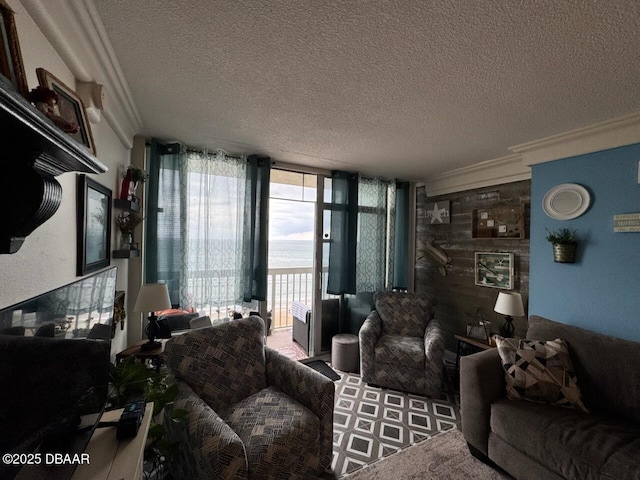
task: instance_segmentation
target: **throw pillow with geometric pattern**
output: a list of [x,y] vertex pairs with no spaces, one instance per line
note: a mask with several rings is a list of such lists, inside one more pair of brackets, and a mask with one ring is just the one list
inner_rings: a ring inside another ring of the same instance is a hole
[[516,400],[522,399],[553,404],[566,407],[578,408],[588,413],[588,409],[584,405],[567,344],[562,338],[549,341],[541,341],[496,337],[497,348],[504,368],[507,387],[507,397]]

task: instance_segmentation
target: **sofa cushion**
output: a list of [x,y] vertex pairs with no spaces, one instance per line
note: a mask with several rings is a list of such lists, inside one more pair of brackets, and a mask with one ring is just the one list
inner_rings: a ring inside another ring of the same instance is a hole
[[242,400],[221,413],[221,416],[240,438],[245,446],[250,478],[287,478],[286,473],[295,471],[298,463],[303,464],[306,455],[319,449],[320,420],[308,409],[275,387],[270,386],[249,397]]
[[637,449],[640,436],[640,427],[619,422],[595,415],[588,414],[576,409],[568,409],[552,405],[532,402],[524,402],[504,399],[493,403],[491,407],[491,430],[506,442],[566,478],[575,480],[607,478],[607,471],[612,473],[611,479],[636,478],[614,475],[625,471],[640,472],[640,456],[631,457]]
[[[635,367],[640,364],[640,343],[624,340],[553,321],[537,316],[530,316],[527,338],[542,340],[549,340],[562,337],[568,344],[585,402],[592,412],[604,413],[640,423],[640,368]],[[606,325],[609,320],[603,319],[602,324]]]
[[426,360],[424,342],[422,338],[401,336],[399,335],[383,334],[379,339],[375,347],[375,358],[376,362],[387,363],[406,366],[410,368],[415,368],[424,370]]
[[562,339],[543,341],[509,338],[504,338],[496,336],[498,350],[505,372],[506,385],[508,398],[515,400],[523,399],[556,404],[556,405],[579,408],[587,412],[582,400],[580,391],[567,345]]

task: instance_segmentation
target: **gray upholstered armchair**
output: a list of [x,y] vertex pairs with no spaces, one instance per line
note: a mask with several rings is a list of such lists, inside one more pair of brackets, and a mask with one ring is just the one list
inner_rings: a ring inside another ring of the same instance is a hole
[[394,292],[377,292],[374,296],[374,309],[363,324],[359,332],[360,354],[360,368],[362,381],[372,384],[439,398],[441,392],[444,346],[443,336],[438,322],[434,318],[435,302],[425,295]]
[[165,346],[165,360],[179,387],[178,397],[172,407],[167,407],[166,416],[170,415],[172,408],[182,408],[188,411],[186,422],[165,421],[169,439],[178,443],[178,452],[169,465],[174,479],[306,478],[319,476],[331,463],[332,453],[334,385],[329,379],[300,363],[290,359],[263,345],[265,328],[262,318],[254,316],[211,327],[192,331],[184,335],[173,337]]

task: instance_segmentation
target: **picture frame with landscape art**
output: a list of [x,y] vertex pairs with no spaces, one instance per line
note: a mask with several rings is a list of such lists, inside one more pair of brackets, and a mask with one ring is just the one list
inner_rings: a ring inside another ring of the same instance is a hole
[[84,104],[75,91],[70,88],[48,71],[42,68],[37,68],[36,71],[40,86],[53,90],[57,94],[59,98],[57,107],[59,116],[68,121],[79,125],[79,130],[76,134],[67,133],[73,138],[80,143],[84,145],[96,156],[95,143],[92,134],[91,128],[86,113]]
[[83,174],[78,176],[77,192],[78,196],[77,203],[78,207],[77,224],[78,237],[77,242],[77,275],[81,276],[108,266],[110,262],[111,234],[111,217],[112,191]]
[[22,96],[26,98],[28,94],[28,86],[20,49],[14,15],[13,11],[4,0],[0,0],[0,73],[8,79]]
[[514,288],[514,253],[492,252],[475,252],[475,285],[510,290]]

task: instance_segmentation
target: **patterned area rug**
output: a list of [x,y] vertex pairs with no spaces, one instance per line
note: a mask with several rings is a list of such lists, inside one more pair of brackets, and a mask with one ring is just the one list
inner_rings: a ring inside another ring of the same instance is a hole
[[377,480],[400,479],[425,480],[507,480],[512,478],[505,473],[494,469],[472,456],[460,431],[456,429],[451,429],[401,451],[373,464],[358,470],[352,475],[347,476],[349,480]]
[[278,352],[288,357],[293,359],[298,360],[306,359],[308,356],[298,344],[294,343],[293,344],[281,347],[275,348]]
[[361,382],[360,375],[338,372],[342,376],[336,383],[336,397],[334,413],[334,434],[332,468],[331,478],[344,478],[366,466],[432,437],[440,432],[459,427],[459,395],[454,390],[450,382],[446,382],[441,399],[434,399],[383,388],[371,387]]

